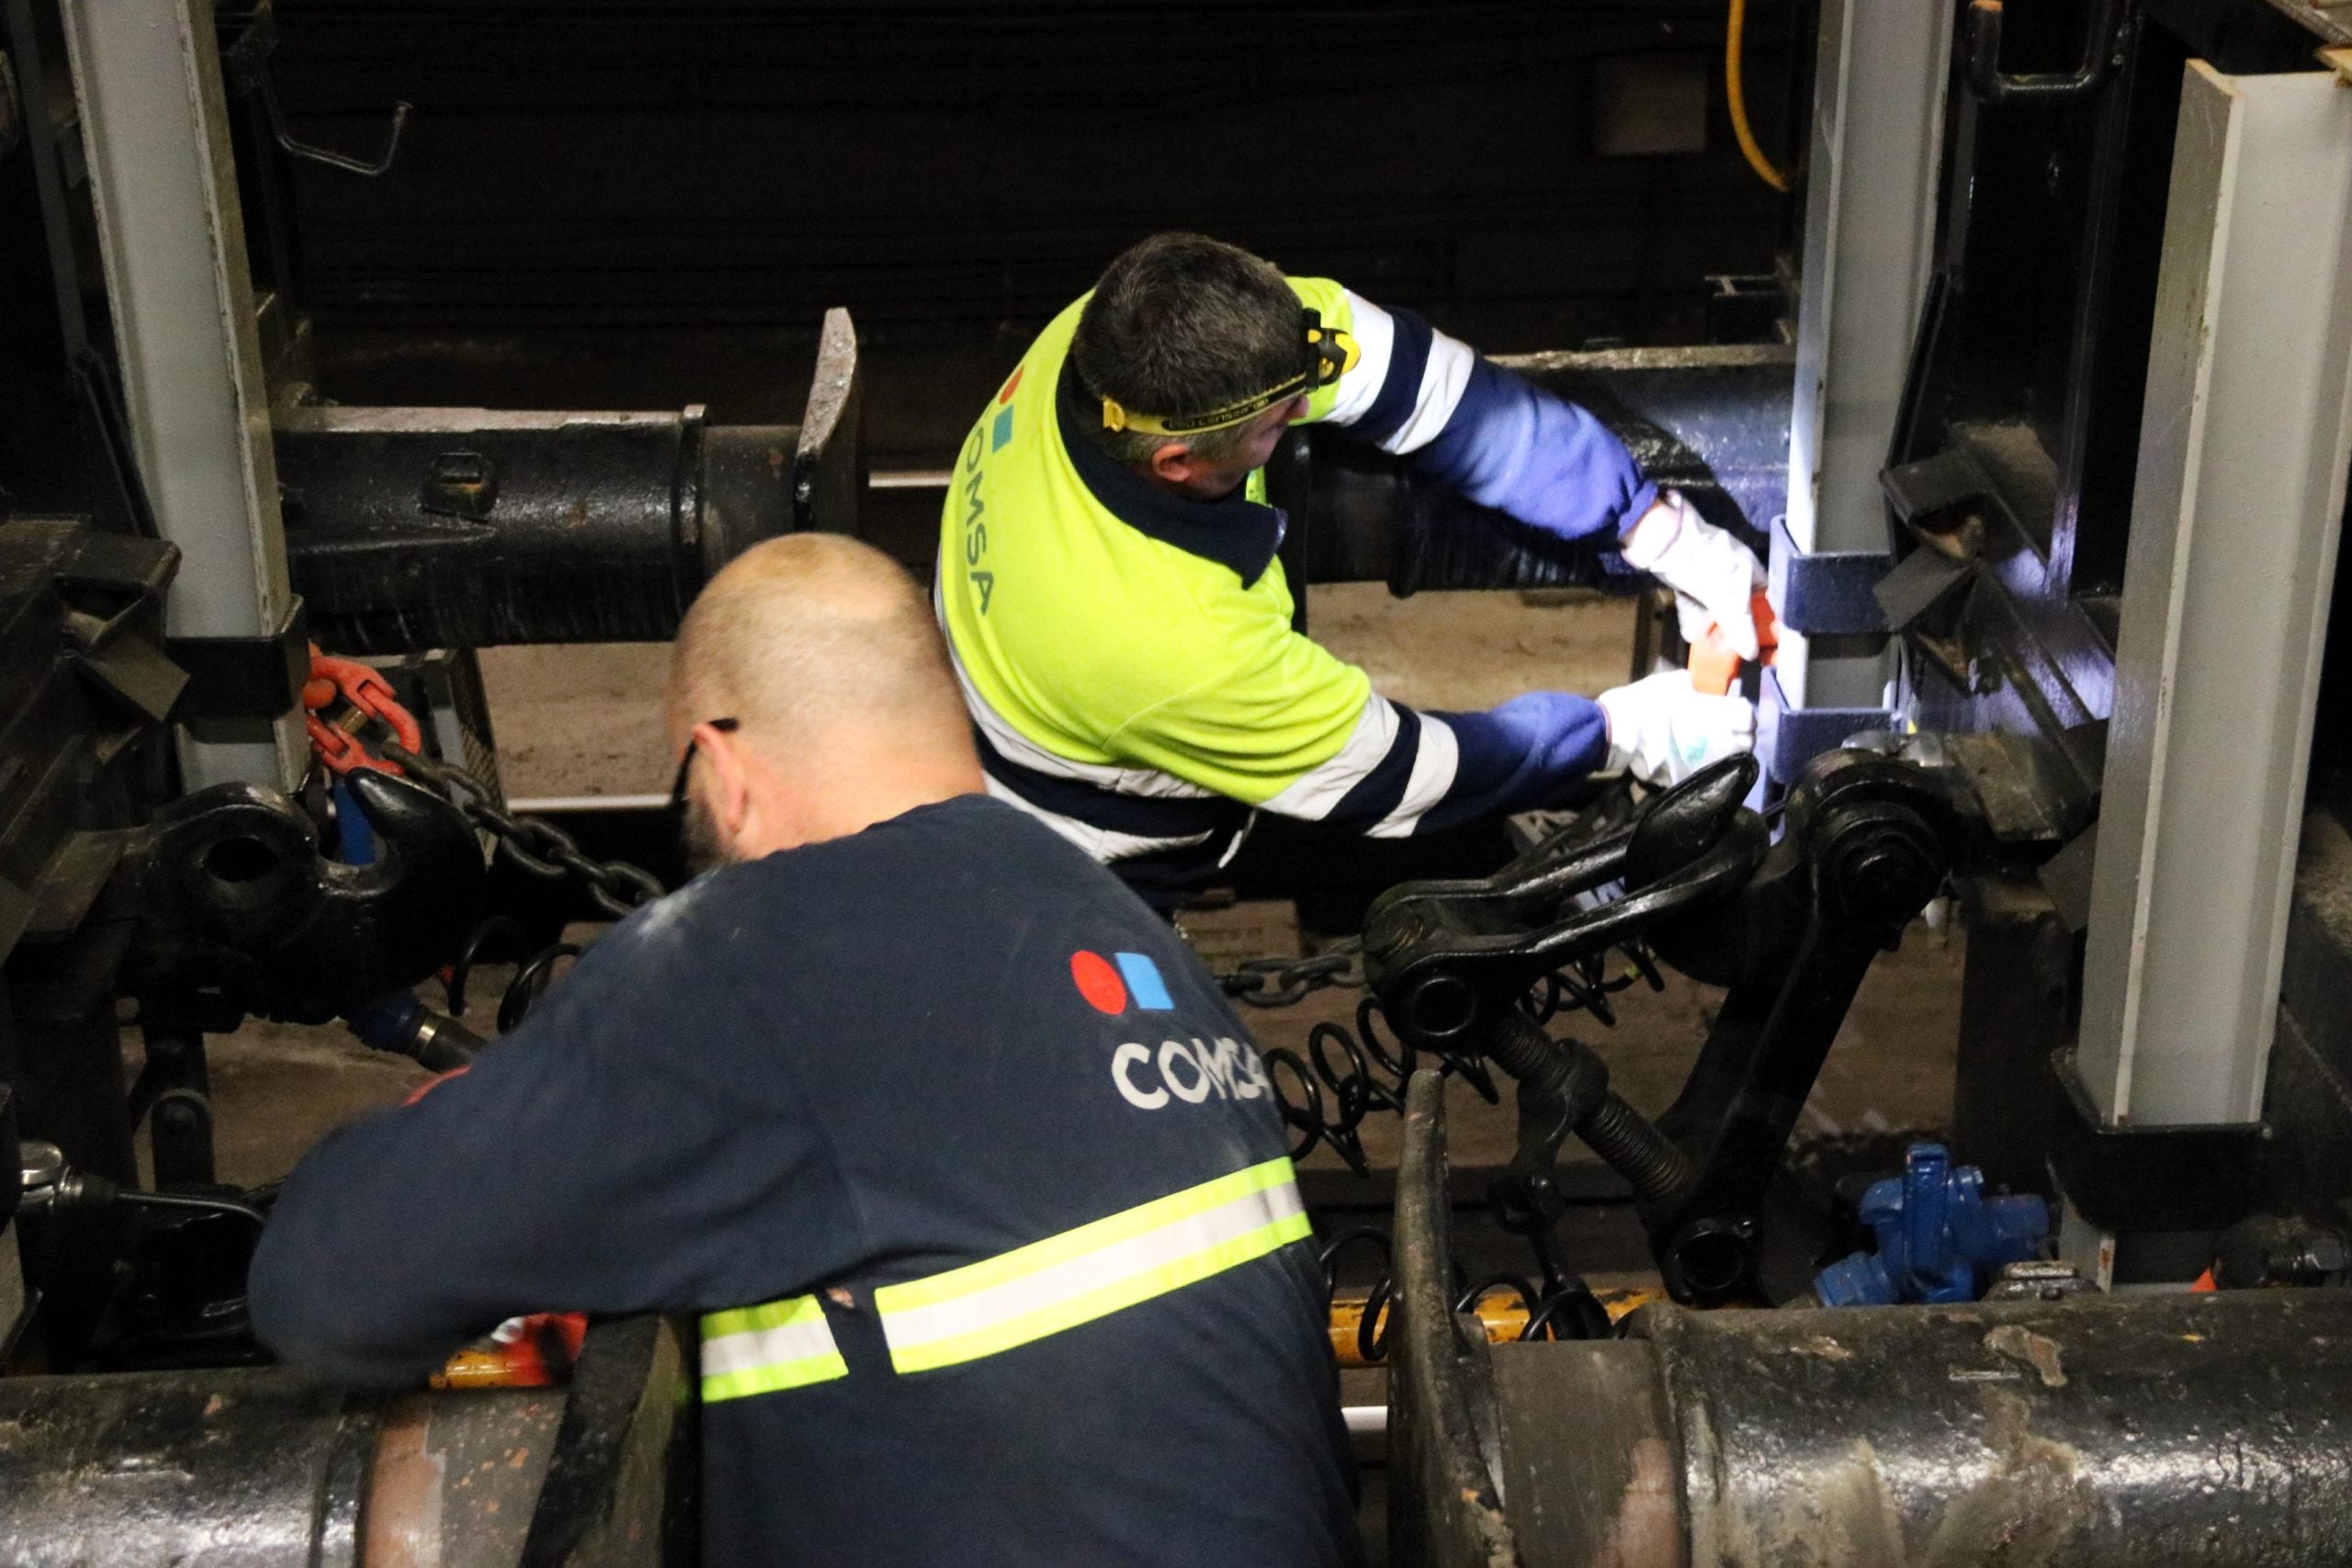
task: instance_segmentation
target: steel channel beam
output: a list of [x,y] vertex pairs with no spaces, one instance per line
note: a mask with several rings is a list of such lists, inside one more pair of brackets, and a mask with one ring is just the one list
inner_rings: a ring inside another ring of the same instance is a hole
[[2110,1123],[2247,1123],[2258,1118],[2277,1015],[2288,907],[2352,434],[2352,101],[2330,73],[2231,78],[2192,61],[2184,76],[2120,621],[2115,694],[2091,902],[2078,1066],[2094,1105]]
[[[1896,422],[1931,261],[1951,27],[1947,7],[1826,0],[1820,24],[1802,260],[1794,398],[1790,423],[1785,538],[1776,538],[1772,562],[1774,604],[1784,602],[1792,552],[1885,552],[1889,538],[1879,479]],[[1803,634],[1784,628],[1774,671],[1786,705],[1875,709],[1883,705],[1885,660],[1875,653],[1815,658]]]
[[[267,423],[266,398],[209,0],[62,0],[121,378],[139,470],[162,536],[181,547],[185,558],[169,602],[167,630],[175,637],[255,639],[282,634],[293,609]],[[291,710],[273,719],[226,721],[182,745],[183,773],[190,789],[232,779],[290,787],[305,752]]]

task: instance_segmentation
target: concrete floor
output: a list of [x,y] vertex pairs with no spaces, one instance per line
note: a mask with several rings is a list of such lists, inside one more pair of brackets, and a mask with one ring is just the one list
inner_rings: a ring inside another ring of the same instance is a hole
[[[1309,604],[1314,633],[1336,651],[1366,666],[1384,693],[1420,706],[1471,709],[1540,686],[1590,692],[1626,679],[1633,613],[1630,603],[1565,594],[1432,593],[1396,602],[1377,584],[1317,587]],[[482,655],[506,787],[512,798],[659,793],[673,769],[660,735],[656,703],[668,651],[661,646],[497,649]],[[1949,1116],[1962,949],[1916,926],[1900,952],[1879,962],[1855,1007],[1804,1115],[1810,1133],[1938,1129]],[[409,1063],[366,1051],[339,1032],[254,1024],[214,1043],[212,1060],[222,1179],[247,1184],[277,1177],[322,1130],[370,1107],[398,1100],[424,1077]],[[1657,1111],[1671,1100],[1704,1032],[1718,993],[1672,976],[1664,993],[1623,992],[1617,1028],[1580,1030],[1608,1059],[1615,1085],[1640,1109]],[[1510,1152],[1511,1116],[1456,1086],[1453,1136],[1457,1164],[1500,1163]],[[1188,921],[1208,950],[1276,946],[1297,939],[1286,909],[1242,908]],[[1263,1045],[1301,1047],[1315,1022],[1351,1018],[1355,994],[1324,991],[1295,1009],[1247,1014]],[[1374,1116],[1363,1132],[1375,1164],[1393,1166],[1396,1119]],[[502,974],[482,974],[468,1023],[485,1034]],[[1329,1152],[1317,1152],[1309,1168],[1338,1165]]]

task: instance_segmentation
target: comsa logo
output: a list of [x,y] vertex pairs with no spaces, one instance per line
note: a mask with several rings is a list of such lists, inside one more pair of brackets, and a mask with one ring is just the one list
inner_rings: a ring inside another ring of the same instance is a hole
[[1227,1100],[1253,1100],[1272,1092],[1264,1065],[1255,1051],[1230,1037],[1220,1037],[1211,1043],[1195,1037],[1189,1041],[1165,1039],[1156,1050],[1136,1043],[1120,1043],[1112,1058],[1112,1077],[1120,1095],[1140,1110],[1156,1111],[1176,1100],[1197,1105],[1214,1095]]
[[[1212,1043],[1197,1038],[1162,1040],[1156,1048],[1134,1042],[1119,1044],[1112,1055],[1111,1076],[1121,1096],[1136,1108],[1154,1111],[1174,1102],[1199,1104],[1210,1099],[1251,1100],[1272,1093],[1271,1078],[1256,1051],[1240,1042],[1222,1035]],[[1077,989],[1089,1005],[1106,1016],[1173,1012],[1175,1004],[1159,967],[1148,954],[1117,951],[1109,957],[1082,949],[1070,956],[1070,974]]]

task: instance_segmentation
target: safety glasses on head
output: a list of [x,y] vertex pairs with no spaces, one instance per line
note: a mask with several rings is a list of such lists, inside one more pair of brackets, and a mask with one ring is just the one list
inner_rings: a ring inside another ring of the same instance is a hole
[[[691,735],[680,759],[668,801],[668,810],[673,814],[683,814],[685,807],[690,769],[698,749],[698,741]],[[707,720],[708,727],[720,733],[730,734],[740,729],[740,719],[729,716]]]
[[1146,434],[1176,436],[1195,435],[1243,423],[1271,409],[1333,382],[1357,365],[1361,349],[1351,334],[1323,326],[1319,310],[1302,309],[1300,369],[1274,385],[1248,398],[1198,413],[1153,415],[1135,412],[1106,395],[1102,400],[1103,428],[1113,431],[1131,430]]

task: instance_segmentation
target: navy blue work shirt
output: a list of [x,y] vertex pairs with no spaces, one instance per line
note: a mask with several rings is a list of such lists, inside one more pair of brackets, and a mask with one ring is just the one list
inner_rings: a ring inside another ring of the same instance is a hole
[[973,795],[915,809],[854,836],[718,870],[629,917],[586,954],[519,1030],[420,1100],[331,1133],[286,1182],[251,1270],[253,1322],[286,1359],[361,1385],[414,1384],[460,1344],[512,1315],[544,1310],[701,1316],[704,1550],[709,1562],[1336,1564],[1361,1559],[1321,1288],[1262,1062],[1212,979],[1163,922],[1081,852],[1012,807]]

